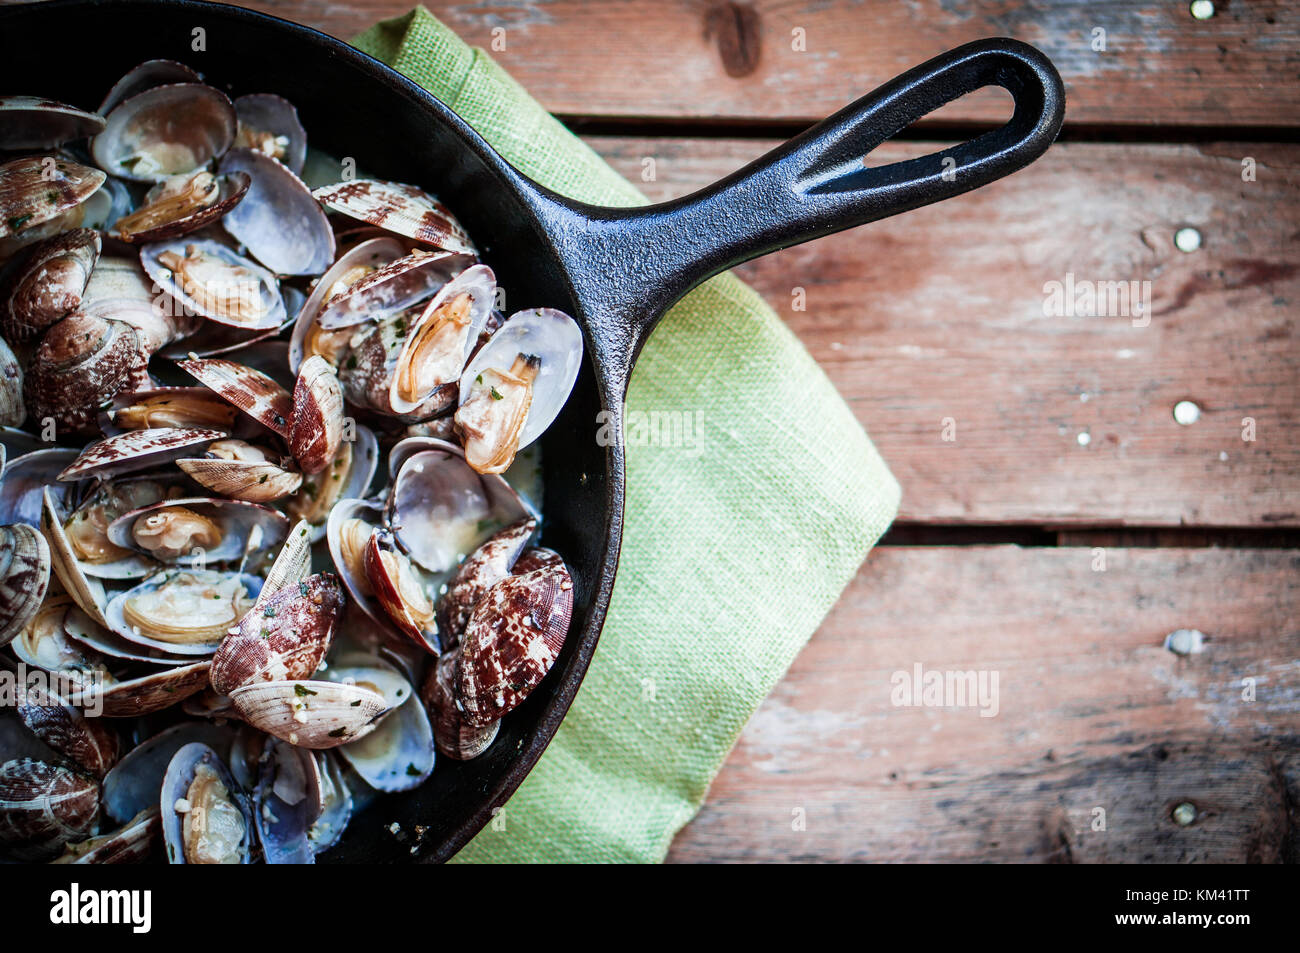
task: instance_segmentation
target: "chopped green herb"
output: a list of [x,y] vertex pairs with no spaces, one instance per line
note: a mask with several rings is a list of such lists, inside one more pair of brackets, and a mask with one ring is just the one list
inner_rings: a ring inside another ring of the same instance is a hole
[[495,387],[491,387],[490,392],[492,399],[496,400],[500,400],[504,399],[504,395],[498,392]]
[[308,689],[307,687],[301,684],[295,684],[294,688],[295,690],[295,694],[299,697],[313,696],[318,694],[316,691]]
[[10,231],[16,231],[22,228],[33,216],[29,214],[24,216],[12,217],[7,220]]
[[264,617],[269,618],[274,618],[276,615],[276,609],[273,607],[267,607],[264,611]]
[[328,737],[335,738],[345,737],[347,734],[347,729],[343,726],[328,733]]
[[421,773],[419,769],[412,763],[407,766],[406,772],[408,776],[414,776],[418,777]]

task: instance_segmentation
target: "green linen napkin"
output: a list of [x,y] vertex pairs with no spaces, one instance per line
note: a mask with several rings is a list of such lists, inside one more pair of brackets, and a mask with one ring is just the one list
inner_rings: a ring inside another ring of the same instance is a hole
[[[665,317],[640,356],[628,397],[626,528],[619,573],[604,631],[582,688],[552,744],[499,816],[456,857],[456,861],[660,861],[677,831],[692,818],[748,718],[780,678],[896,513],[900,489],[853,415],[791,332],[753,290],[728,273],[692,292]],[[486,54],[467,44],[423,8],[379,24],[353,42],[419,83],[448,105],[519,170],[562,194],[607,206],[645,204],[641,194],[547,112]]]

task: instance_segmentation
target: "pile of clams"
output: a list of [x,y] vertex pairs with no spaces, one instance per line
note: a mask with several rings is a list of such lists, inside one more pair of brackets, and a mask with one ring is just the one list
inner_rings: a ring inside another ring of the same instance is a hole
[[274,94],[230,98],[184,64],[156,59],[131,70],[93,112],[29,95],[0,96],[0,860],[93,863],[165,859],[173,863],[307,863],[344,837],[351,815],[382,793],[412,789],[431,777],[437,756],[470,760],[491,747],[501,722],[545,679],[563,646],[574,608],[573,584],[563,556],[540,545],[539,437],[562,411],[582,361],[583,336],[569,315],[544,307],[503,314],[504,293],[460,222],[433,196],[412,185],[368,179],[331,180],[340,166],[310,149],[293,105]]

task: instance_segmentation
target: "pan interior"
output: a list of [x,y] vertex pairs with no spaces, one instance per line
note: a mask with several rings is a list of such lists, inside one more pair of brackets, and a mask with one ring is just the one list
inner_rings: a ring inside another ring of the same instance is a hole
[[[406,84],[350,55],[312,31],[286,26],[232,7],[184,3],[56,2],[0,10],[0,94],[39,95],[94,110],[111,85],[132,66],[151,58],[174,58],[200,71],[208,82],[232,95],[269,92],[288,98],[298,109],[312,145],[340,158],[351,157],[368,174],[419,185],[442,198],[468,229],[506,290],[508,311],[543,305],[565,309],[583,324],[554,251],[499,168],[472,148],[458,130]],[[554,670],[523,706],[507,717],[490,751],[468,763],[439,756],[432,779],[415,792],[383,796],[355,819],[341,843],[322,857],[322,861],[398,861],[422,857],[444,860],[470,838],[520,780],[556,727],[582,676],[602,621],[618,543],[607,538],[614,503],[621,498],[621,477],[594,439],[601,396],[588,351],[578,383],[563,413],[543,438],[545,544],[562,553],[574,574],[576,602],[574,620],[566,646]],[[194,50],[200,29],[205,50]]]

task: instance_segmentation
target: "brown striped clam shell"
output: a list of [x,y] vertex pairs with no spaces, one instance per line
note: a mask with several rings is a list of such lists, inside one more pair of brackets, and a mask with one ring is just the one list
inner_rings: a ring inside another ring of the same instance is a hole
[[27,624],[40,608],[48,588],[51,572],[51,557],[48,545],[42,533],[30,525],[24,523],[0,527],[0,647],[8,644]]
[[106,178],[105,172],[75,163],[61,156],[36,156],[23,157],[0,165],[0,239],[22,239],[21,244],[29,244],[25,238],[41,239],[47,236],[40,227],[57,220],[62,221],[65,214],[79,207],[102,186]]
[[462,657],[457,676],[457,691],[467,724],[483,728],[516,708],[543,679],[557,659],[567,634],[573,610],[573,585],[567,569],[561,565],[507,577],[493,585],[474,606],[461,638]]
[[24,396],[29,416],[36,422],[52,419],[60,436],[71,434],[89,435],[98,432],[98,413],[121,391],[139,387],[146,375],[146,356],[141,349],[139,337],[134,328],[122,322],[75,312],[53,325],[45,334],[28,368],[24,383]]
[[289,438],[291,451],[305,474],[316,474],[325,469],[335,458],[341,441],[344,421],[343,396],[339,382],[330,363],[318,355],[313,355],[302,362],[293,394],[293,407]]
[[439,599],[436,607],[439,636],[444,650],[457,644],[474,606],[490,587],[511,574],[514,566],[537,527],[535,519],[525,519],[506,527],[492,536],[465,559],[447,584],[446,592]]
[[287,390],[263,372],[224,358],[181,360],[178,365],[244,413],[285,439],[289,438],[291,421],[293,414],[293,398]]
[[153,429],[129,431],[109,437],[89,445],[58,476],[59,481],[73,481],[99,475],[116,475],[152,467],[197,451],[199,447],[224,437],[224,432],[199,428],[153,428]]
[[487,726],[477,727],[468,724],[456,701],[456,671],[461,659],[461,649],[457,647],[441,655],[429,669],[420,695],[429,713],[433,727],[436,747],[440,753],[457,760],[469,760],[483,753],[490,745],[498,733],[500,721],[492,721]]
[[331,573],[316,574],[280,590],[248,613],[236,629],[226,636],[212,661],[211,684],[217,692],[228,695],[242,686],[255,682],[311,679],[328,650],[344,604],[343,590],[337,576]]
[[352,180],[314,190],[313,195],[326,209],[443,250],[472,255],[477,252],[465,229],[450,211],[434,197],[414,186],[378,180]]
[[75,229],[31,245],[24,249],[9,263],[0,279],[0,334],[11,344],[19,345],[35,340],[50,326],[79,307],[100,254],[102,243],[98,232],[91,229]]
[[0,768],[0,851],[17,860],[47,859],[69,841],[82,839],[91,832],[99,812],[99,786],[94,780],[66,767],[25,758],[6,761]]
[[79,710],[56,695],[40,690],[27,689],[17,711],[18,716],[29,730],[52,749],[74,762],[91,775],[101,779],[114,765],[122,754],[121,739],[115,730],[97,718],[88,718]]
[[103,130],[105,123],[102,117],[56,101],[34,96],[2,96],[0,100],[0,150],[48,149],[76,140],[96,135]]

